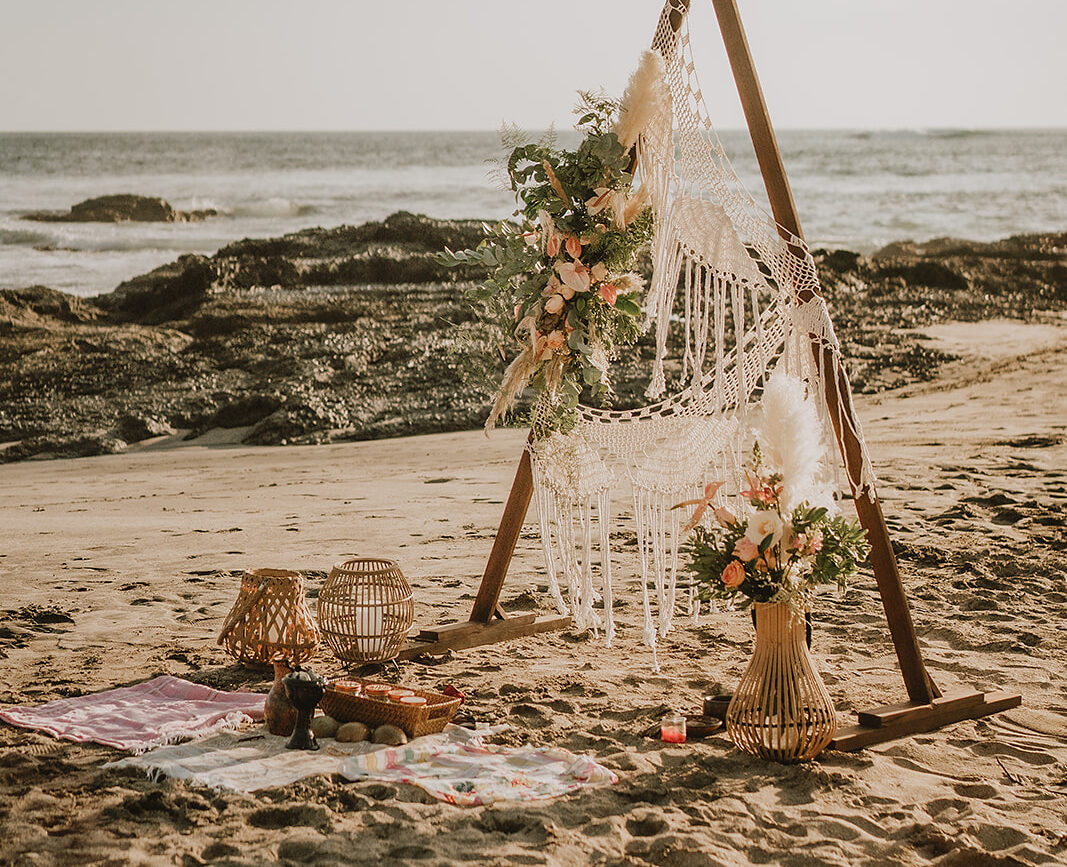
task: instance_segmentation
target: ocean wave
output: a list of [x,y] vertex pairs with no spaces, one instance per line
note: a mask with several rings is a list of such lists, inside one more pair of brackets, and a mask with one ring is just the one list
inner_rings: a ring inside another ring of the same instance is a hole
[[318,212],[314,206],[284,198],[277,197],[259,201],[249,202],[234,206],[232,209],[219,209],[221,213],[225,213],[237,217],[293,217],[306,216]]
[[53,235],[38,231],[27,229],[8,229],[0,228],[0,245],[10,245],[39,246],[45,244],[53,243],[54,239]]
[[920,134],[928,137],[940,139],[961,139],[981,137],[991,134],[992,130],[957,128],[932,128],[920,130]]

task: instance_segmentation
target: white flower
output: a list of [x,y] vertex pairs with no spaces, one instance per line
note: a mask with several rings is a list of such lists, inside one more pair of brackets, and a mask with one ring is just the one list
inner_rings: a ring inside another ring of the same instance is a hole
[[767,536],[772,536],[771,545],[777,544],[783,535],[784,527],[783,521],[775,512],[768,510],[760,510],[755,512],[749,520],[745,536],[754,544],[758,546]]

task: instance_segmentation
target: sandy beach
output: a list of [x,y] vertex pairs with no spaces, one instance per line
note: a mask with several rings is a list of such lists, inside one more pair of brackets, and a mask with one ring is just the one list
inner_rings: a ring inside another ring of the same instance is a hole
[[[409,786],[318,778],[248,796],[222,794],[174,780],[151,781],[138,771],[100,768],[120,753],[0,725],[0,864],[243,864],[280,863],[453,864],[904,864],[993,865],[1062,863],[1067,854],[1063,799],[1067,791],[1067,641],[1064,637],[1064,507],[1067,497],[1067,326],[1054,319],[944,324],[923,330],[930,347],[961,356],[935,379],[858,400],[927,665],[943,691],[1001,688],[1022,692],[1021,708],[853,753],[825,752],[816,762],[786,767],[739,754],[724,734],[674,747],[642,735],[671,708],[696,713],[703,695],[732,689],[749,657],[752,633],[745,614],[719,613],[682,621],[661,646],[659,675],[640,639],[640,600],[633,571],[620,560],[619,636],[612,649],[586,633],[550,633],[385,670],[389,679],[435,688],[451,683],[468,695],[467,708],[478,721],[511,724],[498,742],[558,746],[590,754],[619,775],[620,783],[549,801],[465,809],[444,804]],[[191,444],[160,436],[124,454],[0,466],[3,592],[0,637],[0,704],[30,704],[130,684],[164,672],[220,688],[268,689],[268,679],[234,664],[214,642],[245,567],[304,569],[312,597],[333,562],[348,554],[394,556],[415,588],[418,625],[467,617],[525,433],[505,429],[487,439],[476,431],[303,448]],[[867,571],[841,597],[826,592],[815,611],[814,651],[844,725],[855,711],[905,699],[873,579]],[[549,611],[538,538],[528,522],[502,595],[506,608]],[[341,667],[323,649],[313,667],[337,675]],[[630,532],[624,503],[618,533]]]

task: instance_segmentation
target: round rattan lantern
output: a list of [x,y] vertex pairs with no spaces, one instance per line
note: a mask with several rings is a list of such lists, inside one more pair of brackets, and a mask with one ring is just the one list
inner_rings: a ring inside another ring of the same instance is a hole
[[276,656],[282,656],[295,665],[314,657],[319,639],[319,631],[306,604],[303,577],[299,572],[274,569],[256,569],[243,573],[238,597],[220,632],[218,643],[231,655],[241,662],[254,665],[269,665]]
[[318,602],[318,619],[322,636],[338,658],[347,663],[383,661],[395,658],[404,642],[414,621],[414,607],[412,591],[396,561],[378,558],[358,558],[340,562],[333,567],[321,591]]

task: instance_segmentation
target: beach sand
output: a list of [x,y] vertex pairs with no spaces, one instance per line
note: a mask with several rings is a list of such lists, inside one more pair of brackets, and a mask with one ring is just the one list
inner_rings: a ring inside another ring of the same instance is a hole
[[[101,769],[119,753],[0,725],[0,864],[259,864],[263,863],[797,865],[915,864],[970,865],[1050,864],[1067,862],[1067,680],[1065,512],[1067,501],[1067,326],[1055,318],[1039,325],[1014,322],[948,323],[926,330],[932,345],[962,356],[935,381],[858,400],[925,659],[941,690],[1010,689],[1023,694],[1020,708],[853,753],[826,752],[814,762],[788,767],[738,754],[724,734],[674,747],[642,735],[671,708],[697,713],[703,695],[732,689],[748,660],[753,632],[744,613],[705,614],[697,627],[682,617],[660,647],[660,673],[640,640],[640,598],[633,570],[618,566],[620,630],[613,647],[583,632],[551,633],[457,653],[440,661],[404,663],[389,678],[433,688],[452,683],[468,696],[467,709],[479,720],[512,725],[497,741],[561,746],[592,755],[619,774],[620,783],[551,801],[476,808],[453,807],[406,786],[316,778],[249,796],[222,794],[173,780],[150,781],[139,772]],[[246,567],[306,569],[313,594],[332,563],[350,554],[396,557],[415,589],[418,625],[466,618],[523,443],[524,431],[507,430],[486,438],[478,432],[312,447],[177,446],[165,439],[122,455],[1,465],[0,704],[38,703],[171,674],[225,688],[268,689],[266,677],[233,664],[214,641]],[[841,597],[826,592],[815,610],[814,651],[844,725],[856,710],[906,700],[873,578],[866,570]],[[501,597],[508,608],[551,610],[534,525],[528,522]],[[327,674],[341,671],[325,651],[313,666]]]

